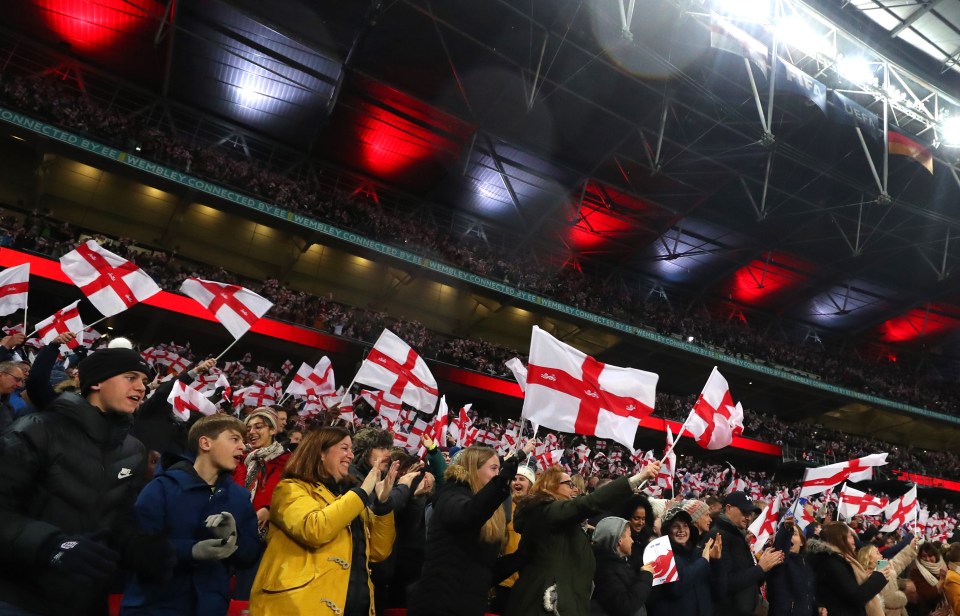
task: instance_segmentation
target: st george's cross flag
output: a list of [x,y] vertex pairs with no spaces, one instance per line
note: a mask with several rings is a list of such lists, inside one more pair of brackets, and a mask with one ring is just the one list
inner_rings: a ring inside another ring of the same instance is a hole
[[[49,317],[39,322],[36,328],[36,333],[44,344],[49,344],[61,334],[71,332],[75,334],[82,331],[84,327],[77,307],[80,300],[78,300],[59,310]],[[76,349],[80,347],[80,342],[79,338],[74,338],[65,344],[71,349]]]
[[773,537],[776,532],[780,516],[781,496],[778,494],[771,503],[768,503],[753,522],[748,526],[748,531],[753,534],[754,539],[751,546],[753,552],[755,553],[764,547],[769,539]]
[[17,266],[8,268],[0,272],[0,316],[5,316],[27,307],[30,263],[25,263]]
[[364,360],[355,377],[355,381],[384,391],[405,403],[425,413],[433,413],[439,400],[439,394],[436,381],[423,359],[409,345],[388,329],[384,329],[374,346]]
[[883,512],[885,516],[886,522],[880,529],[880,532],[891,532],[904,525],[917,522],[918,514],[917,488],[914,484],[909,491],[900,497],[890,502]]
[[188,278],[181,284],[180,291],[198,302],[213,314],[235,339],[239,338],[273,306],[272,302],[252,291],[240,286],[193,278]]
[[308,395],[322,396],[335,392],[336,390],[332,365],[328,357],[323,356],[313,368],[303,362],[286,389],[286,394],[303,396]]
[[844,518],[849,519],[856,515],[879,515],[881,512],[889,503],[888,499],[881,497],[874,496],[868,493],[857,490],[845,484],[841,489],[838,510],[838,514]]
[[643,552],[643,565],[653,565],[653,580],[652,585],[656,586],[677,581],[679,576],[674,555],[669,536],[663,536],[648,543]]
[[607,365],[560,341],[535,325],[532,334],[525,394],[521,415],[535,424],[556,430],[601,438],[610,438],[632,450],[637,429],[641,420],[653,412],[658,375],[640,370]]
[[726,380],[715,366],[684,425],[687,430],[701,447],[712,450],[720,449],[730,445],[734,437],[743,434],[743,410],[739,403],[734,403]]
[[130,261],[121,257],[102,247],[95,240],[89,240],[60,258],[61,269],[101,313],[105,316],[112,316],[126,310],[135,304],[143,301],[160,292],[160,288],[145,272]]
[[207,416],[216,414],[217,410],[215,405],[197,390],[181,381],[176,380],[166,401],[171,404],[174,415],[181,421],[185,422],[189,420],[191,410]]
[[676,465],[677,457],[674,451],[674,437],[670,426],[667,426],[666,431],[667,431],[664,462],[661,467],[656,478],[656,484],[666,490],[668,489],[672,490],[674,478],[676,471]]
[[873,467],[886,464],[887,453],[866,456],[848,461],[805,470],[800,492],[800,496],[807,496],[824,492],[831,489],[845,481],[850,481],[854,482],[871,479],[873,475]]

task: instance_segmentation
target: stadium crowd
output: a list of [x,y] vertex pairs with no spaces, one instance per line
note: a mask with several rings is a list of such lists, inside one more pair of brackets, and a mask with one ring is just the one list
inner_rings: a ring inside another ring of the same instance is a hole
[[[252,355],[219,366],[213,359],[192,356],[188,342],[162,344],[102,336],[77,356],[60,353],[74,333],[40,345],[11,328],[0,343],[0,615],[106,614],[110,598],[121,615],[182,614],[213,616],[244,610],[255,615],[421,616],[497,614],[587,616],[688,615],[960,615],[960,543],[953,504],[924,497],[909,518],[854,514],[840,521],[835,496],[824,492],[801,502],[799,482],[775,478],[767,468],[743,471],[687,455],[664,484],[659,452],[634,453],[603,441],[530,429],[492,414],[469,412],[470,439],[464,423],[410,440],[417,413],[393,422],[360,397],[353,405],[357,421],[343,421],[340,406],[314,407],[309,399],[279,395],[293,375],[292,365],[264,367]],[[3,100],[64,126],[125,147],[137,146],[160,161],[389,242],[393,242],[576,306],[715,345],[731,354],[789,365],[859,389],[948,411],[956,394],[919,380],[901,364],[877,364],[813,346],[784,345],[737,321],[716,321],[674,313],[666,304],[637,303],[637,296],[567,269],[558,271],[490,256],[482,242],[453,244],[437,229],[424,229],[356,197],[328,195],[213,149],[192,147],[40,79],[4,81]],[[386,325],[428,357],[495,375],[504,375],[503,362],[517,353],[478,341],[445,338],[417,323],[301,293],[271,278],[254,287],[276,304],[271,316],[370,342]],[[816,427],[791,425],[747,409],[744,436],[815,451],[841,461],[885,450],[891,465],[911,472],[953,474],[960,466],[955,454],[905,449]],[[85,234],[40,212],[21,216],[5,212],[0,245],[56,257],[76,247]],[[143,268],[165,289],[176,290],[187,275],[251,285],[214,266],[94,233],[94,237]],[[182,413],[167,397],[180,384],[200,386],[219,411]],[[692,398],[659,394],[656,413],[682,422],[692,406]],[[244,390],[272,389],[270,404],[248,404]],[[754,525],[777,503],[777,522]],[[872,494],[895,501],[902,494]]]
[[[47,76],[13,77],[0,83],[0,102],[70,130],[80,132],[119,148],[138,149],[140,155],[197,176],[251,194],[279,206],[464,269],[557,300],[565,304],[717,349],[728,355],[800,371],[827,382],[928,409],[951,413],[958,409],[958,395],[951,382],[926,358],[901,352],[894,362],[885,353],[872,353],[867,358],[860,350],[827,340],[829,346],[769,331],[758,320],[753,326],[741,319],[717,318],[704,309],[694,313],[676,310],[663,301],[650,299],[636,282],[628,284],[589,274],[567,267],[556,267],[472,236],[452,237],[448,230],[413,219],[400,208],[392,209],[385,192],[374,200],[365,194],[333,189],[315,180],[285,176],[226,147],[190,143],[117,108],[108,107],[67,87],[63,81]],[[308,317],[295,300],[288,309],[295,317]],[[489,362],[491,370],[498,370],[498,362]],[[319,300],[303,298],[306,305]]]

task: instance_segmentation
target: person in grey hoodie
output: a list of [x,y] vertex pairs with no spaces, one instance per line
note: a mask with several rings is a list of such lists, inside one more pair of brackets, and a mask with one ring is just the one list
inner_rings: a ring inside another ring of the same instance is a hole
[[644,565],[639,571],[631,565],[630,556],[634,541],[629,523],[623,518],[611,516],[599,521],[593,535],[593,548],[596,561],[596,568],[594,576],[594,589],[591,601],[591,616],[646,616],[645,602],[651,593],[653,565]]

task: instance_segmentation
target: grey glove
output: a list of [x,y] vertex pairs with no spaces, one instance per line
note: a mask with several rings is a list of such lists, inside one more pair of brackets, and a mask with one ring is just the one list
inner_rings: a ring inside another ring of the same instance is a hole
[[236,537],[237,533],[235,517],[230,513],[225,511],[218,514],[214,514],[207,517],[205,521],[205,525],[210,531],[213,536],[219,539],[226,539],[231,536]]
[[194,544],[191,551],[193,559],[198,561],[222,560],[231,556],[237,550],[236,541],[236,534],[224,539],[212,539],[202,540]]

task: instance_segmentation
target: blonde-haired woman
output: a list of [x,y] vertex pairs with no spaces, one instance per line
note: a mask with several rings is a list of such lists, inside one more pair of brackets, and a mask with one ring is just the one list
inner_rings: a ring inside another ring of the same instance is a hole
[[660,466],[657,461],[646,466],[641,472],[629,477],[622,477],[598,488],[592,494],[580,495],[569,474],[557,466],[546,469],[537,480],[526,497],[517,504],[513,525],[523,538],[521,548],[525,555],[519,578],[511,594],[505,616],[528,616],[557,613],[567,616],[587,616],[590,612],[591,589],[596,563],[590,540],[581,528],[581,522],[591,515],[620,508],[632,497],[643,481],[655,478]]
[[409,599],[407,612],[409,616],[481,616],[485,611],[489,591],[493,585],[510,575],[517,568],[511,564],[519,557],[512,555],[498,559],[506,538],[506,522],[502,505],[510,494],[510,483],[516,474],[519,459],[510,455],[501,463],[494,450],[487,447],[468,447],[460,452],[445,472],[443,485],[438,493],[427,531],[425,558],[420,580],[414,587]]
[[[900,589],[898,578],[889,579],[886,585],[880,594],[886,616],[907,616],[907,595]],[[917,540],[915,537],[911,542],[886,563],[886,567],[891,569],[898,576],[912,564],[917,555]],[[857,559],[867,572],[873,572],[877,570],[878,563],[883,558],[875,545],[870,544],[861,548],[857,553]]]

